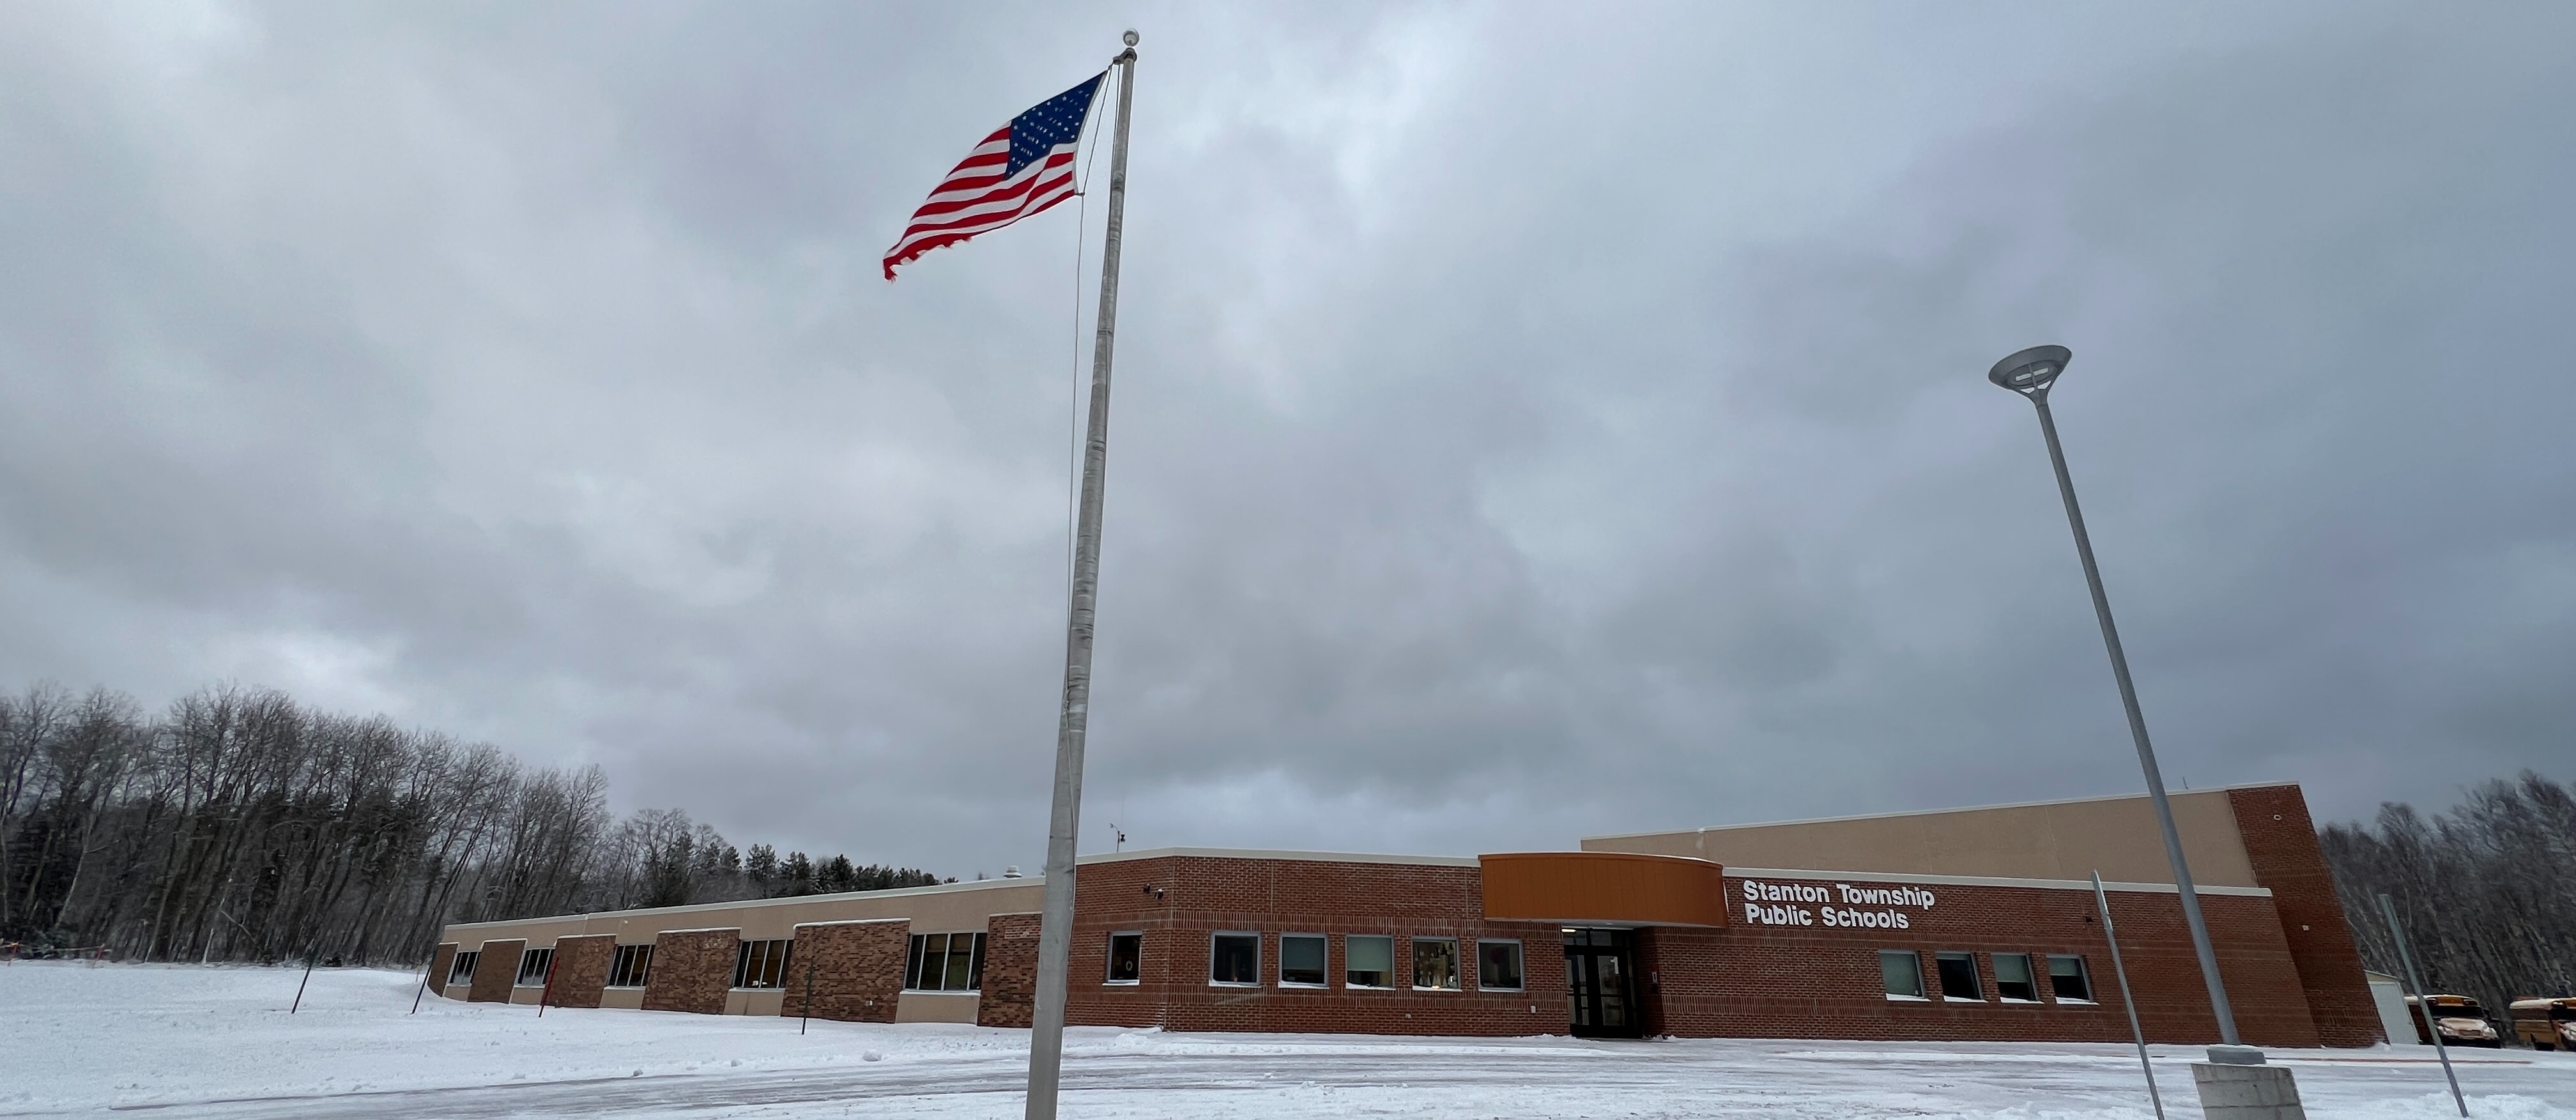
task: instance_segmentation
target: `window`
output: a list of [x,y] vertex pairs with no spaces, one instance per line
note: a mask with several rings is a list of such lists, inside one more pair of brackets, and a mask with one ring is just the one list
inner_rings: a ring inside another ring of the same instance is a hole
[[469,983],[479,963],[480,950],[457,952],[452,964],[448,983]]
[[1966,952],[1940,952],[1935,955],[1936,973],[1942,996],[1946,1000],[1984,1001],[1973,954]]
[[908,991],[980,991],[983,962],[984,933],[916,934],[911,937],[904,986]]
[[1279,984],[1286,987],[1324,987],[1327,983],[1327,941],[1322,934],[1283,934],[1281,938]]
[[1141,966],[1141,932],[1121,932],[1110,935],[1106,984],[1135,984],[1140,982]]
[[544,984],[550,967],[553,949],[549,947],[524,949],[516,980],[517,986],[535,986]]
[[1212,935],[1210,983],[1220,985],[1255,985],[1259,983],[1260,936],[1256,933],[1217,933]]
[[1523,989],[1523,951],[1520,941],[1498,940],[1478,941],[1479,989],[1490,991],[1515,991]]
[[1393,966],[1392,937],[1380,935],[1349,935],[1345,939],[1346,986],[1360,988],[1393,988]]
[[646,983],[654,946],[650,944],[620,945],[615,947],[607,982],[607,987],[643,987]]
[[1461,985],[1458,957],[1458,941],[1453,938],[1415,938],[1412,943],[1414,986],[1417,990],[1458,990]]
[[1999,996],[2006,1002],[2037,1002],[2039,998],[2029,954],[1995,954],[1993,960],[1995,979]]
[[2070,955],[2050,955],[2047,959],[2053,995],[2058,1002],[2093,1002],[2088,977],[2083,957]]
[[1919,956],[1912,951],[1883,950],[1879,953],[1887,998],[1894,1000],[1920,1000],[1925,998]]
[[783,978],[787,972],[787,964],[792,942],[786,939],[746,940],[740,943],[732,988],[768,989],[781,987]]

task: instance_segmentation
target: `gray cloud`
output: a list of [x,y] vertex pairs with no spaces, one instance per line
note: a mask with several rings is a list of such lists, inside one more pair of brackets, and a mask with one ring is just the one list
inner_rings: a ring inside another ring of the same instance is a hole
[[2137,781],[2033,422],[1980,377],[1994,356],[2045,339],[2077,351],[2057,407],[2168,773],[2201,784],[2292,777],[2332,816],[2531,765],[2567,777],[2576,657],[2576,484],[2563,434],[2576,397],[2554,323],[2571,292],[2569,16],[2546,6],[2432,14],[2397,8],[1607,10],[1482,7],[925,11],[655,6],[438,9],[21,6],[0,23],[0,468],[0,679],[113,683],[154,701],[225,674],[610,770],[622,806],[681,804],[731,834],[971,873],[1039,859],[1061,642],[1068,405],[1079,345],[1074,206],[876,279],[876,253],[970,140],[1100,63],[1130,18],[1143,30],[1087,842],[1242,844],[1457,852],[1566,844],[1578,833],[2121,791]]

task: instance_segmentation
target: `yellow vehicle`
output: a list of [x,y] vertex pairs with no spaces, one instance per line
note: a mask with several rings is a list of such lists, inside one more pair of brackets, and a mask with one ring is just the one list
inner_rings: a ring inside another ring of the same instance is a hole
[[2513,1001],[2509,1006],[2511,1025],[2516,1038],[2542,1050],[2565,1049],[2576,1050],[2576,998],[2528,998]]
[[[2440,1031],[2443,1045],[2501,1048],[2502,1040],[2480,1003],[2472,997],[2446,994],[2435,994],[2427,997],[2431,1006],[2431,1020]],[[2434,1040],[2425,1028],[2425,1016],[2417,1013],[2418,999],[2409,995],[2406,999],[2410,1020],[2414,1023],[2420,1044],[2431,1045]]]

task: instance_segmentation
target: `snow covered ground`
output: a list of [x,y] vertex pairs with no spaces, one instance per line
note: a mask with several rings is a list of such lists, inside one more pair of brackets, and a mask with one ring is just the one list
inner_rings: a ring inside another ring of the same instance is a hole
[[[962,1026],[817,1023],[801,1038],[796,1020],[608,1011],[455,1004],[432,997],[409,1015],[417,975],[367,970],[317,970],[299,1013],[289,1016],[298,970],[23,962],[0,969],[0,1117],[96,1115],[112,1110],[162,1117],[1018,1117],[1027,1034]],[[2132,1052],[2113,1046],[1710,1040],[1629,1042],[1190,1034],[1081,1028],[1069,1032],[1064,1115],[1077,1118],[1326,1117],[1859,1117],[2144,1118],[2150,1116]],[[2455,1115],[2427,1049],[2275,1053],[2294,1068],[2311,1117],[2377,1120]],[[2576,1054],[2463,1054],[2460,1075],[2479,1120],[2576,1120]],[[2198,1115],[2183,1048],[2160,1049],[2158,1071],[2176,1120]]]

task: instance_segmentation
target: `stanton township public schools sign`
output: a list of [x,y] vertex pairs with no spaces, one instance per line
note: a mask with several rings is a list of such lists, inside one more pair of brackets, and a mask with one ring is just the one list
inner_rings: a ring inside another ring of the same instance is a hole
[[1910,929],[1908,909],[1927,910],[1935,906],[1935,893],[1916,886],[1877,887],[1846,884],[1777,883],[1746,879],[1742,884],[1744,921],[1749,925],[1816,926],[1835,928]]

